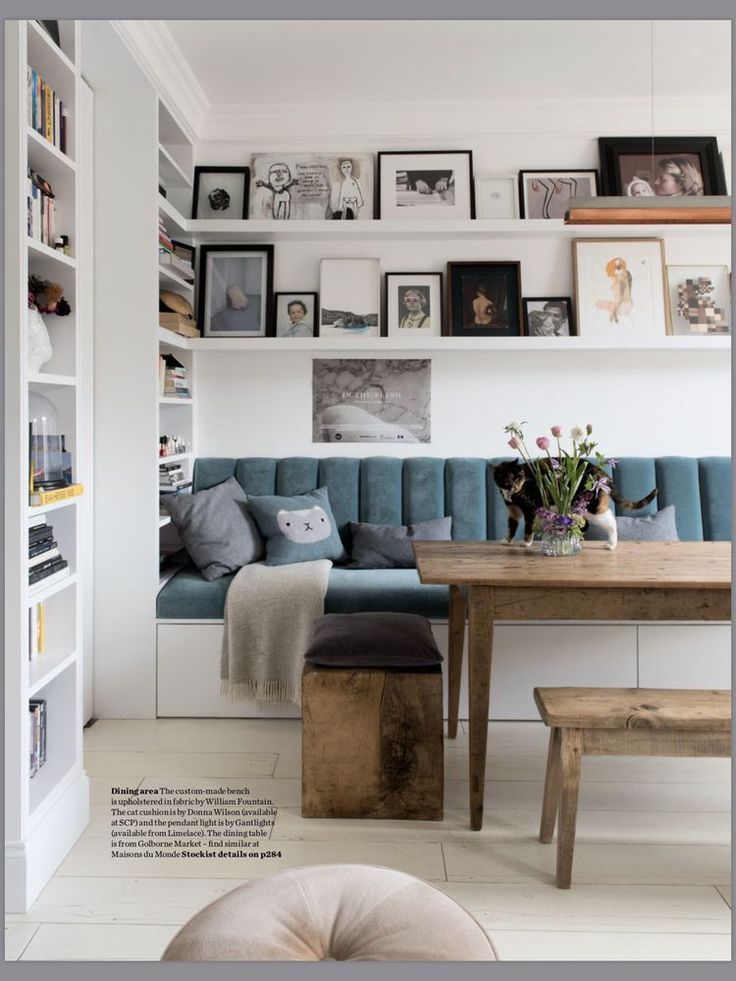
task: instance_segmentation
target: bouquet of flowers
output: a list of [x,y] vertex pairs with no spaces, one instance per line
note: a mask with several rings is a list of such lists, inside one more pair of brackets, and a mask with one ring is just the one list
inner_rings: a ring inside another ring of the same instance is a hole
[[[612,467],[616,461],[606,459],[597,449],[597,443],[592,440],[593,427],[589,424],[584,428],[574,426],[569,433],[571,449],[562,445],[563,431],[560,425],[551,426],[550,431],[556,443],[556,454],[550,453],[551,439],[546,436],[536,437],[536,445],[546,456],[534,459],[527,449],[522,427],[527,423],[512,422],[503,429],[510,437],[507,444],[519,453],[532,472],[542,502],[536,513],[534,530],[548,536],[582,538],[587,508],[596,492],[611,491],[607,476],[599,471],[606,463]],[[594,461],[596,471],[589,466]]]

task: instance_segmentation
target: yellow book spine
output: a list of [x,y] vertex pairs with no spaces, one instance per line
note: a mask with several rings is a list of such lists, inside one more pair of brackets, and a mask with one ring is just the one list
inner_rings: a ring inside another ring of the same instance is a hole
[[45,92],[45,130],[44,134],[47,140],[53,141],[53,105],[54,93],[50,86],[46,85]]
[[54,504],[83,494],[84,489],[82,484],[73,484],[66,487],[48,491],[39,491],[31,494],[31,505],[36,506]]
[[37,651],[39,654],[44,653],[45,649],[46,628],[45,619],[45,604],[40,602],[37,606]]

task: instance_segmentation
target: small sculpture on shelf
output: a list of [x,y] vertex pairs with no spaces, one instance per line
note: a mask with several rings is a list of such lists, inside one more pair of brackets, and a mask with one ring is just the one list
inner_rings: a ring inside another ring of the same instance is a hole
[[34,373],[39,372],[44,364],[51,358],[53,351],[45,322],[42,316],[43,313],[65,316],[71,312],[70,306],[63,295],[63,289],[60,285],[43,279],[35,275],[30,275],[28,282],[28,316],[27,321],[28,367],[29,372]]

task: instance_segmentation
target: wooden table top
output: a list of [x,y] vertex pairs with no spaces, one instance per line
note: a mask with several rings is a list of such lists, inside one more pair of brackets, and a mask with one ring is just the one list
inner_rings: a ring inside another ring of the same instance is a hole
[[497,542],[428,542],[416,541],[414,547],[420,581],[425,584],[470,585],[517,587],[653,588],[726,590],[731,586],[731,542],[621,542],[614,551],[607,550],[603,542],[586,542],[578,556],[558,558],[543,556],[536,543],[530,548],[503,545]]
[[679,689],[557,687],[555,688],[534,688],[534,698],[544,722],[549,726],[582,728],[726,731],[731,731],[731,692],[727,690],[701,690]]

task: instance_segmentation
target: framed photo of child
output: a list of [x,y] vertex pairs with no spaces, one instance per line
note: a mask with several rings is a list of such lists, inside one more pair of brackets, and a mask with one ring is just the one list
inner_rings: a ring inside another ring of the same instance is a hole
[[275,333],[277,337],[316,337],[319,333],[318,313],[319,309],[319,296],[317,292],[299,291],[295,292],[278,292],[274,294],[275,312]]

